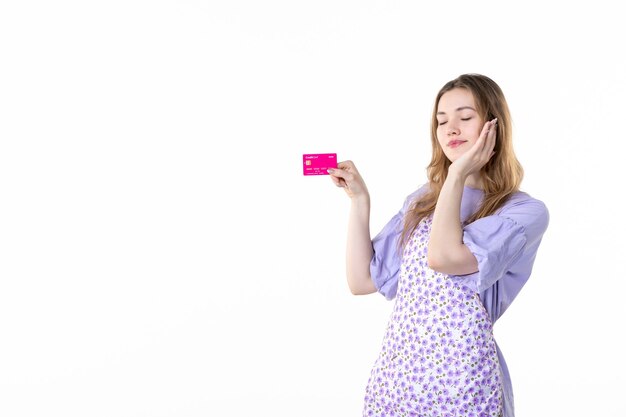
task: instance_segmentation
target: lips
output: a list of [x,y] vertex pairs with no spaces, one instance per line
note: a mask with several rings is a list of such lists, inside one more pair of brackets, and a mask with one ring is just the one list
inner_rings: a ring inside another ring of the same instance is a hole
[[452,140],[447,143],[447,146],[451,148],[455,148],[468,141],[462,140]]

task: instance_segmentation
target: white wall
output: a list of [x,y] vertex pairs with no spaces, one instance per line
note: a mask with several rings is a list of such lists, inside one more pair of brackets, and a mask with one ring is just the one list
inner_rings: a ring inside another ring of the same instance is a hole
[[546,203],[552,216],[530,282],[494,330],[512,372],[518,416],[613,416],[623,412],[621,398],[626,379],[623,342],[624,296],[624,228],[622,208],[617,202],[623,192],[625,61],[622,15],[607,0],[589,3],[517,2],[309,1],[83,1],[4,1],[0,7],[0,416],[360,416],[365,383],[380,346],[391,306],[382,296],[353,297],[344,282],[344,255],[349,199],[325,177],[302,177],[301,154],[337,151],[340,160],[353,159],[366,180],[372,197],[372,236],[400,207],[405,197],[424,181],[430,151],[428,122],[435,94],[445,82],[465,72],[484,73],[498,82],[507,96],[514,118],[516,151],[526,171],[523,189]]

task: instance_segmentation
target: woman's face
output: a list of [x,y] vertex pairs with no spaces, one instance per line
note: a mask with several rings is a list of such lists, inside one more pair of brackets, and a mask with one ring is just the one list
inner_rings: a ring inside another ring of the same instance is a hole
[[437,131],[437,139],[448,159],[453,162],[471,148],[478,138],[483,127],[484,123],[477,112],[472,93],[468,90],[464,88],[455,88],[443,94],[440,99],[438,104],[436,117],[438,122]]

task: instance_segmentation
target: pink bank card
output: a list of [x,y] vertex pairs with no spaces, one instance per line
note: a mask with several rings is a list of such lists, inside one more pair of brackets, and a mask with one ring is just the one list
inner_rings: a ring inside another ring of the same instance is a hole
[[337,168],[337,157],[336,153],[327,153],[323,154],[303,154],[303,175],[328,175],[327,168]]

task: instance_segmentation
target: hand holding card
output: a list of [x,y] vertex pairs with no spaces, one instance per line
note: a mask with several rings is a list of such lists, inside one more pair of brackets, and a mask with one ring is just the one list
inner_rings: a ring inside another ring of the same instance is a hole
[[330,176],[335,185],[343,188],[347,195],[354,201],[364,202],[369,205],[369,193],[364,181],[353,162],[348,160],[338,163],[337,167],[330,172]]

